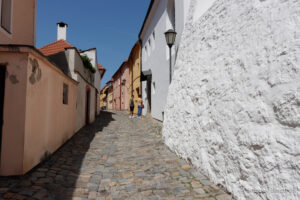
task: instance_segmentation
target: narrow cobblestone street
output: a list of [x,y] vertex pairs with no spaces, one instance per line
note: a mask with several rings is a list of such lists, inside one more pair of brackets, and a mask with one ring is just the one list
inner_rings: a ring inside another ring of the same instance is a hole
[[84,128],[47,160],[22,177],[0,177],[0,199],[41,199],[45,200],[56,199],[61,200],[72,199],[76,200],[85,199],[94,199],[103,200],[110,199],[114,200],[131,199],[209,199],[225,200],[232,198],[226,193],[221,189],[213,184],[203,176],[199,174],[188,164],[179,158],[166,147],[162,142],[160,133],[161,129],[161,125],[157,122],[149,118],[137,119],[139,118],[129,119],[126,112],[119,112],[115,113],[107,112],[102,112],[100,117],[98,117],[95,123]]

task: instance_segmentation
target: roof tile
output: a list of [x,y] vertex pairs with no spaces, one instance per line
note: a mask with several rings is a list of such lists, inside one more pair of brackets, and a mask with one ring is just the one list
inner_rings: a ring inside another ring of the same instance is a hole
[[52,55],[60,52],[65,51],[66,48],[75,48],[74,46],[69,43],[65,40],[63,40],[61,39],[44,46],[40,48],[39,47],[39,51],[43,53],[46,56]]

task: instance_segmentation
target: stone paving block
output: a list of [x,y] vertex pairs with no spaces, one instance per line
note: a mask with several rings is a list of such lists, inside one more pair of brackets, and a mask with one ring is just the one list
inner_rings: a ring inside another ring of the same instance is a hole
[[221,194],[223,195],[219,195],[215,198],[218,200],[232,200],[233,199],[230,195],[226,194]]
[[80,200],[97,199],[95,200],[140,199],[163,199],[170,200],[209,199],[226,200],[232,198],[224,190],[213,184],[193,167],[184,160],[180,159],[165,146],[159,133],[161,129],[161,125],[150,118],[135,119],[129,119],[127,113],[119,112],[112,114],[108,112],[102,112],[100,117],[94,123],[83,128],[62,147],[40,166],[36,167],[32,172],[19,179],[15,179],[7,177],[0,177],[0,198],[17,198],[21,199],[26,195],[26,199],[59,200],[64,200],[69,199]]
[[89,192],[88,197],[89,200],[95,200],[97,197],[97,192],[93,191],[91,192]]

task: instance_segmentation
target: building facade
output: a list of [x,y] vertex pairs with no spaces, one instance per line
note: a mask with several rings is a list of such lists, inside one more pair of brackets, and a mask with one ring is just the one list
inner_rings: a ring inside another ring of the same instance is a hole
[[108,109],[107,105],[108,105],[107,101],[108,91],[108,87],[106,84],[104,87],[100,92],[100,108],[103,109]]
[[113,81],[114,79],[113,86],[113,109],[116,110],[127,110],[129,106],[128,103],[129,102],[128,95],[129,81],[129,77],[128,60],[124,61],[120,67],[113,76]]
[[177,32],[177,38],[175,44],[172,49],[172,64],[174,65],[176,58],[184,25],[185,23],[190,0],[167,0],[163,1],[157,0],[152,0],[149,7],[148,11],[139,35],[139,38],[141,42],[142,54],[142,76],[144,76],[142,80],[142,96],[145,107],[142,114],[151,113],[152,117],[162,121],[164,118],[164,111],[170,82],[169,78],[171,72],[169,70],[169,48],[166,44],[164,33],[171,28]]
[[36,7],[37,3],[36,0],[29,0],[25,1],[21,0],[1,0],[0,3],[0,44],[15,44],[35,46],[36,24]]
[[62,70],[34,47],[35,41],[35,29],[36,1],[26,1],[16,0],[12,1],[2,0],[0,4],[2,12],[1,11],[0,43],[0,123],[0,176],[22,175],[27,172],[54,152],[75,133],[76,117],[77,82],[64,74]]
[[107,109],[109,110],[113,110],[114,108],[114,102],[113,104],[114,98],[114,91],[113,84],[114,80],[112,77],[109,82],[107,84],[108,89],[107,90]]
[[[129,82],[128,97],[130,101],[130,99],[132,95],[134,96],[134,100],[138,100],[137,99],[141,93],[141,78],[140,80],[141,70],[140,64],[141,60],[141,46],[139,40],[134,46],[131,51],[130,55],[128,59],[129,78]],[[137,114],[138,108],[136,104],[134,108],[134,113]]]

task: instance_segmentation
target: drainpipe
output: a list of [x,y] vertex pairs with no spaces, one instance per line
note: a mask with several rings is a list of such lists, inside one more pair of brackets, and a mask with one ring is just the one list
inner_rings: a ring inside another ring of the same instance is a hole
[[[133,68],[134,70],[133,62],[132,60],[131,72],[132,70],[131,77],[131,96],[132,96],[134,92],[133,91],[133,76],[134,78],[133,74],[134,72]],[[130,96],[130,98],[131,98],[131,97]]]
[[140,58],[140,62],[139,60],[140,66],[140,89],[139,93],[141,93],[138,95],[141,95],[143,99],[142,92],[143,92],[142,85],[141,75],[142,73],[142,60],[143,62],[142,57],[142,41],[143,40],[139,39],[140,47],[140,56],[139,54]]
[[122,110],[122,73],[120,69],[120,110]]

